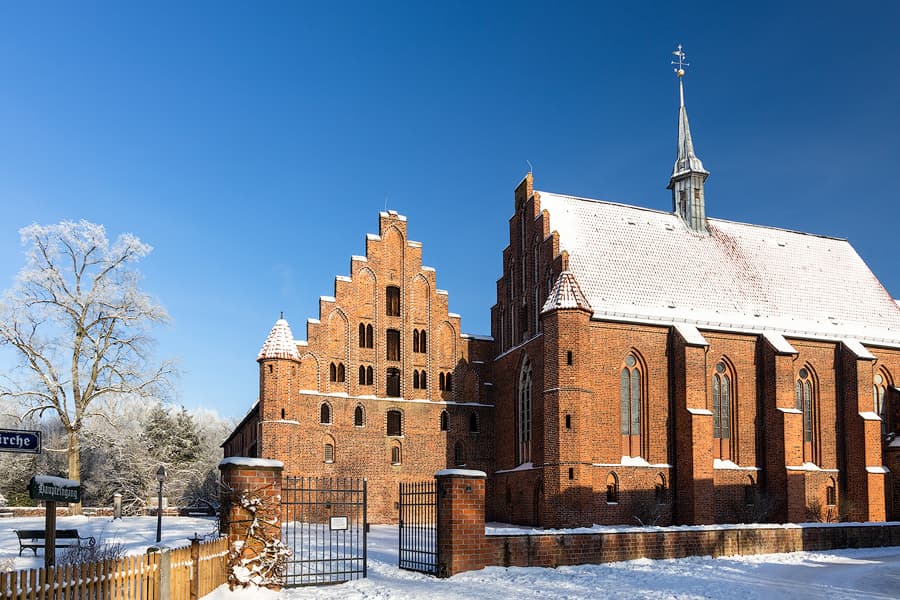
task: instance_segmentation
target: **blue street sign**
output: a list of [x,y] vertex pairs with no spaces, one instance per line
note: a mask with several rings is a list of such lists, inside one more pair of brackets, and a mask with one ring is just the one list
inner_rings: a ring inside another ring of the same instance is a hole
[[39,454],[41,451],[41,434],[39,431],[17,430],[0,429],[0,452],[7,452],[30,453]]

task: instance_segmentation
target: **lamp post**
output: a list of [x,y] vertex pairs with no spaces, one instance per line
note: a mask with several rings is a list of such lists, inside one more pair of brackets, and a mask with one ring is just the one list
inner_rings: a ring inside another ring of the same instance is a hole
[[161,539],[161,531],[162,515],[163,503],[162,499],[163,485],[167,474],[164,466],[160,465],[156,473],[156,478],[159,483],[158,490],[158,515],[156,537],[156,544],[160,543]]

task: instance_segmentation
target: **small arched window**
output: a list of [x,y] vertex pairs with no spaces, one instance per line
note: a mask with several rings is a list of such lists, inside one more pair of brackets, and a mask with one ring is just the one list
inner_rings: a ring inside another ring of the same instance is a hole
[[281,419],[285,421],[286,411],[283,407],[281,410]]
[[366,341],[366,337],[365,332],[366,334],[365,326],[363,323],[359,323],[359,347],[362,348],[366,347],[365,343]]
[[332,362],[329,367],[329,379],[332,383],[337,381],[337,369],[336,364]]
[[374,348],[373,332],[373,328],[371,324],[366,326],[366,348]]
[[420,372],[420,389],[427,389],[427,386],[426,373],[424,370]]
[[400,333],[398,330],[388,329],[386,333],[386,360],[399,361],[401,353],[400,346]]
[[617,476],[614,472],[610,472],[607,477],[606,492],[606,500],[608,504],[617,504],[619,500],[619,481]]
[[334,445],[328,441],[324,446],[324,463],[334,463]]
[[419,332],[419,350],[422,354],[427,352],[427,339],[426,332],[424,329]]
[[338,382],[345,382],[345,368],[343,363],[338,363],[337,367],[336,380]]
[[745,484],[744,489],[744,503],[747,505],[753,505],[756,503],[757,493],[756,483],[752,476],[748,476],[748,480]]
[[414,370],[413,375],[413,388],[415,389],[419,389],[419,372],[418,370]]
[[477,413],[473,411],[469,416],[469,429],[470,433],[479,433],[479,422]]
[[402,413],[397,410],[389,410],[387,413],[387,436],[402,436]]
[[664,473],[659,473],[657,476],[654,490],[656,502],[658,504],[667,504],[667,492],[666,479]]
[[401,446],[399,442],[395,442],[391,448],[391,465],[400,465],[402,461]]
[[442,371],[439,375],[439,388],[441,391],[445,390],[446,384],[445,375]]
[[836,506],[837,502],[836,489],[835,479],[830,478],[827,486],[826,487],[826,506]]
[[449,429],[448,414],[446,410],[442,410],[440,414],[440,431],[446,432]]
[[366,372],[365,367],[361,365],[359,368],[358,375],[358,381],[359,385],[365,385],[366,383]]
[[366,369],[366,385],[373,385],[373,369],[370,365]]
[[420,352],[419,347],[419,339],[418,330],[414,329],[412,337],[413,345],[413,351],[414,353],[418,353]]
[[323,402],[320,407],[320,424],[331,424],[332,421],[331,416],[331,409],[329,405]]
[[452,376],[451,372],[446,374],[445,383],[445,387],[446,391],[452,391],[453,388],[452,383]]
[[357,405],[354,411],[354,426],[359,427],[364,427],[364,410],[361,405]]
[[457,441],[454,446],[454,462],[455,466],[465,466],[466,462],[466,458],[465,451],[463,444],[459,441]]

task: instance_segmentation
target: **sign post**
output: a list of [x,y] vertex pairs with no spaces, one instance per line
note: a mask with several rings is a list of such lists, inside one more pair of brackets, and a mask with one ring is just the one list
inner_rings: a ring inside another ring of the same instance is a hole
[[45,534],[46,538],[45,555],[45,569],[55,565],[56,533],[56,506],[58,502],[69,503],[76,503],[81,501],[81,487],[77,481],[52,476],[36,475],[31,478],[28,487],[29,495],[32,500],[40,500],[45,502]]

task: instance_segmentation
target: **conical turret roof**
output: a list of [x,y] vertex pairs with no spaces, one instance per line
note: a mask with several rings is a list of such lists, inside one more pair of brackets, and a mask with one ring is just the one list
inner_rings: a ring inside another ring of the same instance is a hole
[[279,318],[274,325],[264,343],[258,355],[257,360],[280,358],[299,360],[299,356],[292,332],[288,323],[285,319]]
[[542,309],[542,314],[555,310],[564,309],[581,309],[589,312],[593,311],[586,297],[572,272],[567,269],[561,272]]

